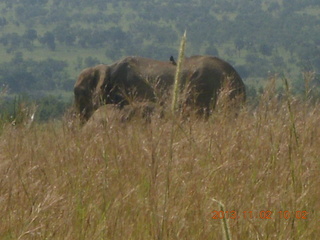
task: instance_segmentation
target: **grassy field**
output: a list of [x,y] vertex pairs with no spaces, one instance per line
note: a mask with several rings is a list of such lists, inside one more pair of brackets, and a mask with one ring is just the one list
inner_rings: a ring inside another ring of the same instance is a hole
[[[300,101],[291,96],[280,99],[270,89],[262,95],[256,108],[245,106],[236,116],[220,108],[207,120],[197,119],[193,117],[183,119],[167,116],[163,118],[153,117],[150,124],[137,117],[128,122],[121,122],[116,112],[102,124],[92,124],[82,128],[67,118],[60,122],[17,126],[5,125],[0,136],[0,239],[224,239],[224,229],[229,229],[232,239],[316,239],[319,235],[320,157],[320,104]],[[221,207],[214,199],[224,204],[224,215],[220,211]],[[222,229],[222,220],[226,220],[227,226]]]

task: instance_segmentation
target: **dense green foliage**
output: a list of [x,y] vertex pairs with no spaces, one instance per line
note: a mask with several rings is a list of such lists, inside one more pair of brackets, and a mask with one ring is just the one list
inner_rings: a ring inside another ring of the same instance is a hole
[[11,122],[13,125],[23,123],[34,120],[38,122],[43,122],[47,121],[51,119],[61,118],[65,113],[67,108],[71,106],[71,100],[68,101],[60,95],[56,96],[50,95],[41,96],[35,99],[30,97],[26,95],[20,95],[2,99],[0,97],[0,129],[2,124],[3,123]]
[[[262,80],[275,73],[284,74],[294,81],[292,85],[299,89],[303,85],[301,73],[307,71],[320,72],[319,25],[320,2],[316,0],[297,1],[268,0],[191,0],[187,1],[177,0],[152,1],[138,0],[131,1],[75,0],[62,1],[58,0],[0,0],[0,48],[0,85],[8,86],[10,93],[27,92],[33,96],[38,91],[72,91],[72,85],[82,68],[100,63],[110,63],[126,55],[137,55],[166,60],[172,55],[177,57],[178,45],[183,32],[187,29],[187,55],[205,54],[216,55],[232,63],[249,86],[249,93],[256,94],[252,88],[258,89],[263,84]],[[312,83],[318,85],[317,80]]]

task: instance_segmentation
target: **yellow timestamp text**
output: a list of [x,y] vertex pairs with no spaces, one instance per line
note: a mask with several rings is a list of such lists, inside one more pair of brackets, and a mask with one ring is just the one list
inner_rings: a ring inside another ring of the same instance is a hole
[[306,211],[287,211],[289,210],[281,211],[276,211],[278,212],[268,210],[254,211],[235,211],[231,210],[233,211],[212,211],[212,219],[275,219],[273,218],[288,219],[292,218],[301,219],[307,219],[308,212]]

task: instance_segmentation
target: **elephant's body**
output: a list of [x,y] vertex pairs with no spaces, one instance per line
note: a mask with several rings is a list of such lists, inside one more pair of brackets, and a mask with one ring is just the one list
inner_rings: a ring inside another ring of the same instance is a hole
[[[159,61],[141,57],[127,57],[111,65],[100,65],[83,70],[79,76],[74,88],[75,98],[75,102],[77,109],[85,120],[89,119],[92,114],[97,108],[103,104],[119,104],[124,105],[129,103],[131,99],[138,101],[155,101],[161,95],[166,94],[167,90],[173,85],[176,70],[176,66],[170,62]],[[231,89],[229,97],[234,98],[238,96],[245,101],[245,86],[240,76],[230,64],[218,58],[209,56],[193,56],[184,60],[181,78],[181,86],[187,86],[188,88],[186,99],[187,104],[194,105],[197,109],[208,112],[210,108],[210,104],[215,104],[216,97],[223,86],[227,85]]]

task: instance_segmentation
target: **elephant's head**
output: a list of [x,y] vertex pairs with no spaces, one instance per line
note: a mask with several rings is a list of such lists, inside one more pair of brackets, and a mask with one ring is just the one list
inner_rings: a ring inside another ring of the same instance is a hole
[[102,64],[94,67],[88,68],[82,71],[79,76],[77,81],[74,87],[75,103],[75,107],[79,113],[82,121],[86,121],[90,118],[94,111],[104,104],[122,104],[125,102],[123,96],[122,98],[121,92],[115,82],[110,73],[111,71],[111,67],[107,65],[102,65]]
[[88,120],[94,111],[101,105],[104,100],[104,93],[107,83],[109,79],[109,66],[105,65],[99,65],[94,67],[83,70],[80,74],[74,88],[75,102],[75,106],[79,113],[82,120]]

